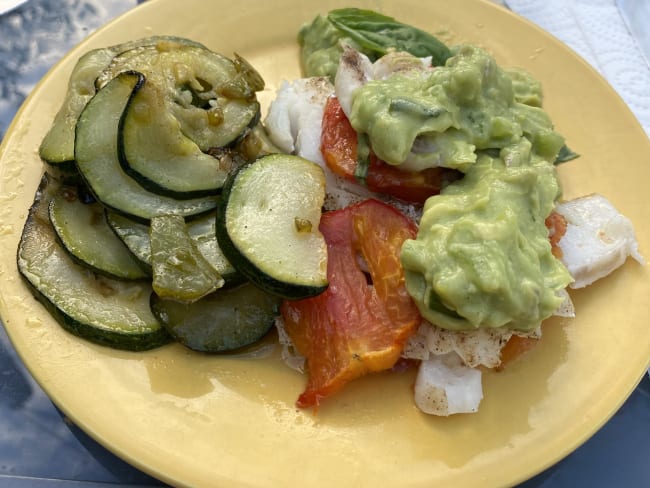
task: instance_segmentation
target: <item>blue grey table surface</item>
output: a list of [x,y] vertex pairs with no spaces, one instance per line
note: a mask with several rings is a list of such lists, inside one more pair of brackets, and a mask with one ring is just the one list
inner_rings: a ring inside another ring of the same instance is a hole
[[[138,470],[114,455],[89,437],[61,413],[34,381],[11,345],[4,328],[0,328],[0,487],[18,488],[35,487],[70,487],[89,488],[109,485],[126,486],[164,486],[161,482]],[[31,0],[16,9],[0,16],[0,140],[4,134],[18,108],[33,86],[60,57],[92,31],[117,15],[135,6],[139,0]],[[588,441],[557,464],[522,484],[523,488],[576,487],[637,487],[650,486],[650,380],[647,375],[618,412]]]

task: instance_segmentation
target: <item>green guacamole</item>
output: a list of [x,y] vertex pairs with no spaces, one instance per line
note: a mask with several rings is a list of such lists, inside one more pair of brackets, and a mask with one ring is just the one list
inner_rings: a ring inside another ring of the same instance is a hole
[[[404,242],[401,255],[408,290],[425,318],[440,327],[457,330],[504,327],[520,330],[532,330],[557,309],[563,300],[558,293],[572,281],[568,271],[552,254],[545,222],[561,192],[553,162],[565,141],[554,131],[549,117],[542,109],[540,84],[523,71],[504,71],[481,49],[466,46],[459,48],[443,69],[439,68],[424,76],[396,75],[384,81],[372,82],[354,93],[352,121],[356,129],[369,135],[373,150],[391,163],[416,170],[439,165],[460,169],[466,175],[426,202],[416,239]],[[426,148],[426,152],[413,154],[418,148]]]
[[[444,65],[428,71],[417,69],[400,71],[384,79],[371,81],[353,91],[350,121],[356,132],[366,135],[374,153],[388,163],[413,172],[440,165],[458,170],[466,174],[426,202],[417,238],[404,243],[401,255],[408,290],[425,318],[440,327],[457,330],[504,327],[520,330],[532,330],[557,309],[563,299],[557,294],[571,282],[571,277],[563,265],[552,255],[545,221],[561,192],[553,163],[564,146],[564,138],[555,131],[548,115],[542,109],[541,84],[525,71],[501,69],[487,52],[471,45],[452,48]],[[318,18],[299,34],[303,66],[307,76],[334,76],[342,50],[342,34],[326,18]]]
[[443,64],[451,56],[451,52],[447,46],[434,36],[413,26],[402,23],[391,17],[369,10],[354,8],[333,9],[324,17],[319,15],[310,23],[303,25],[297,38],[301,48],[301,58],[303,71],[306,76],[328,76],[333,82],[338,66],[338,62],[343,52],[343,45],[349,46],[363,53],[373,61],[384,55],[394,51],[406,52],[418,57],[430,57],[432,64],[438,66]]
[[538,82],[523,71],[504,71],[484,50],[471,46],[452,48],[453,55],[443,67],[434,68],[431,72],[413,71],[393,75],[387,79],[371,81],[354,91],[350,122],[357,132],[367,134],[375,154],[386,162],[413,171],[438,166],[453,168],[465,172],[476,161],[478,151],[489,149],[500,149],[515,145],[523,136],[532,142],[534,152],[551,160],[555,158],[565,141],[553,128],[551,120],[541,108],[541,88]]
[[[301,62],[303,71],[307,77],[316,77],[323,76],[328,77],[333,80],[335,76],[343,49],[340,42],[344,37],[324,16],[317,16],[312,23],[304,25],[299,32],[298,37],[298,41],[301,47]],[[348,39],[346,43],[352,43]]]
[[[517,330],[532,330],[558,308],[562,299],[556,294],[573,280],[565,267],[552,254],[545,222],[560,191],[553,165],[533,154],[527,162],[525,156],[519,159],[520,164],[507,167],[502,158],[481,154],[471,170],[460,180],[448,186],[440,195],[432,197],[426,202],[417,237],[403,244],[401,258],[406,276],[406,286],[425,318],[440,327],[457,330],[506,326]],[[530,143],[522,140],[520,154],[529,153]]]

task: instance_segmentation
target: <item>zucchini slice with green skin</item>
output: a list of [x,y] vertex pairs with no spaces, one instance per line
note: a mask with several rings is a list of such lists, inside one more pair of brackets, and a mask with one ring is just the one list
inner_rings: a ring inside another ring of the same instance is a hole
[[235,149],[248,161],[253,161],[263,156],[279,153],[283,151],[275,145],[270,139],[262,123],[260,122],[246,132],[236,145]]
[[124,72],[112,80],[94,96],[86,106],[77,121],[75,141],[75,162],[80,173],[97,200],[108,208],[144,222],[157,215],[173,214],[188,217],[208,212],[216,208],[217,202],[216,197],[205,197],[197,199],[179,200],[155,194],[146,190],[122,170],[118,158],[117,140],[121,116],[132,94],[141,88],[145,81],[142,74],[134,72]]
[[146,271],[149,276],[152,276],[151,259],[151,244],[149,234],[149,225],[135,221],[118,213],[105,209],[105,217],[108,225],[115,234],[123,243],[133,256],[139,263],[140,267]]
[[231,286],[243,283],[246,279],[234,267],[226,258],[218,244],[216,236],[216,213],[212,213],[192,220],[186,224],[189,236],[205,259],[225,280],[225,286]]
[[22,232],[17,255],[18,270],[36,297],[48,310],[63,328],[78,336],[98,344],[126,350],[148,350],[170,342],[171,338],[152,313],[150,307],[151,285],[147,282],[114,280],[91,272],[85,267],[76,263],[61,246],[49,221],[48,214],[49,201],[58,190],[58,182],[45,176],[42,181]]
[[234,267],[255,284],[267,291],[289,299],[304,298],[322,293],[327,287],[327,249],[325,241],[318,228],[325,194],[324,173],[318,165],[297,156],[275,154],[263,157],[231,174],[223,190],[223,207],[217,212],[216,227],[217,240],[224,254]]
[[80,113],[95,93],[94,82],[99,73],[108,65],[115,54],[108,49],[96,49],[85,54],[79,59],[71,74],[65,98],[61,107],[55,116],[53,123],[40,145],[39,152],[41,159],[50,164],[57,165],[63,169],[76,171],[74,164],[74,138],[76,122]]
[[68,171],[76,171],[74,164],[74,142],[76,122],[82,110],[95,93],[95,81],[101,73],[105,71],[115,56],[122,52],[134,49],[139,46],[152,45],[164,46],[170,43],[178,43],[202,47],[199,43],[185,39],[171,36],[153,36],[103,48],[92,50],[80,57],[72,71],[63,103],[56,115],[52,125],[39,147],[39,155],[46,162]]
[[223,286],[224,280],[207,262],[191,240],[186,228],[185,222],[182,216],[174,215],[153,216],[150,223],[151,257],[151,262],[153,274],[153,288],[158,296],[184,302],[193,302]]
[[73,258],[93,271],[117,279],[135,280],[144,279],[147,275],[123,243],[112,231],[105,218],[103,207],[97,203],[86,204],[81,202],[74,188],[68,187],[62,187],[60,192],[54,195],[49,204],[49,215],[50,221],[64,249],[68,251]]
[[[201,47],[169,44],[165,49],[155,46],[146,46],[125,52],[113,58],[110,65],[96,80],[96,87],[101,88],[121,72],[133,70],[142,73],[148,80],[147,90],[156,90],[147,98],[155,100],[176,120],[178,130],[197,145],[204,152],[233,144],[251,127],[259,121],[261,108],[254,94],[265,87],[261,78],[246,62],[235,62],[222,55]],[[140,146],[135,148],[142,151],[147,148]]]
[[154,314],[176,340],[192,350],[204,352],[228,352],[243,348],[261,340],[273,326],[279,307],[281,299],[260,289],[248,282],[235,288],[220,290],[190,304],[185,304],[170,300],[163,299],[154,294],[151,297],[151,308]]
[[[191,240],[212,268],[225,279],[225,286],[233,286],[241,283],[246,280],[226,259],[217,242],[215,227],[216,212],[212,212],[204,216],[199,217],[186,222],[187,230]],[[111,211],[106,211],[106,217],[108,224],[145,269],[151,274],[151,243],[149,235],[149,225],[143,224]]]
[[174,198],[184,199],[219,194],[231,167],[221,164],[222,160],[205,153],[181,131],[178,122],[166,105],[160,103],[164,95],[159,88],[149,82],[130,99],[123,115],[118,136],[118,152],[120,164],[125,172],[135,179],[147,190]]

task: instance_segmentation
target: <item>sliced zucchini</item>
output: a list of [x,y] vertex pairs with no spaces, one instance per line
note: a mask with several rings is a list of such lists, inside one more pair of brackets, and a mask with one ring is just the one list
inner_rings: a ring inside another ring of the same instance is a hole
[[49,164],[61,164],[66,169],[74,169],[74,135],[76,122],[80,113],[95,93],[94,82],[100,72],[108,65],[115,54],[108,49],[97,49],[84,54],[78,61],[71,74],[65,98],[61,107],[55,116],[53,123],[40,145],[39,150],[40,157]]
[[154,314],[176,340],[193,350],[205,352],[225,352],[235,350],[252,344],[263,338],[272,327],[279,308],[280,298],[261,290],[249,282],[238,287],[217,291],[192,304],[186,304],[162,299],[154,294],[151,298],[151,307]]
[[103,207],[97,203],[82,203],[74,187],[62,187],[60,192],[54,195],[49,204],[49,217],[52,225],[61,243],[74,259],[87,266],[93,271],[118,279],[127,279],[132,280],[145,279],[147,275],[123,243],[111,230],[106,221]]
[[112,230],[137,260],[142,268],[150,275],[152,274],[151,263],[151,243],[149,235],[149,225],[141,223],[110,210],[106,210],[104,215],[109,226]]
[[246,132],[236,146],[237,151],[248,161],[252,161],[266,155],[284,152],[274,144],[270,139],[262,123],[260,122]]
[[225,280],[225,285],[230,286],[242,283],[245,279],[233,266],[226,258],[218,244],[216,236],[216,213],[211,213],[195,219],[187,223],[187,230],[191,239],[206,260]]
[[75,143],[75,160],[78,170],[97,199],[104,205],[109,208],[142,221],[147,221],[157,215],[171,214],[190,216],[208,212],[216,208],[217,202],[216,197],[208,197],[186,200],[178,200],[149,192],[122,171],[118,160],[117,143],[120,118],[132,94],[142,87],[144,80],[143,74],[134,72],[124,72],[112,80],[94,96],[86,106],[77,121]]
[[[246,62],[235,62],[222,55],[201,47],[170,43],[165,46],[144,46],[115,56],[110,65],[97,79],[96,87],[101,88],[121,72],[132,70],[143,73],[150,82],[145,89],[156,91],[148,96],[162,105],[161,109],[170,113],[174,118],[181,132],[198,146],[203,152],[232,144],[250,127],[254,126],[260,119],[260,106],[254,94],[265,87],[260,77]],[[146,147],[139,147],[134,150],[144,151]]]
[[327,288],[327,248],[323,237],[318,228],[325,194],[325,181],[322,169],[316,164],[296,156],[286,155],[269,155],[242,167],[228,178],[223,191],[223,208],[217,212],[216,229],[218,243],[227,259],[248,279],[267,291],[288,298],[300,298],[317,295]]
[[[216,213],[212,212],[204,216],[199,217],[186,223],[188,233],[192,241],[204,258],[225,281],[224,286],[233,286],[246,280],[227,260],[217,243],[215,229],[215,219]],[[149,235],[149,226],[135,221],[114,212],[107,211],[106,216],[109,225],[132,253],[151,274],[151,243]]]
[[217,158],[205,153],[181,131],[177,120],[165,104],[160,103],[164,95],[158,87],[148,82],[130,100],[124,112],[118,136],[118,154],[123,170],[150,191],[176,198],[194,198],[219,193],[228,174],[230,167]]
[[154,36],[87,52],[78,60],[70,76],[66,94],[61,107],[55,117],[52,125],[39,147],[39,155],[45,161],[53,165],[60,165],[61,169],[77,171],[74,165],[74,142],[76,122],[82,110],[95,93],[95,81],[98,77],[110,64],[113,57],[122,52],[146,45],[164,45],[171,42],[200,46],[200,44],[186,39],[169,36]]
[[159,296],[185,302],[193,302],[223,286],[224,280],[206,261],[191,240],[186,228],[183,217],[176,215],[160,215],[152,218],[149,229],[151,244],[151,260],[153,279],[153,289]]
[[149,301],[152,290],[150,283],[113,280],[91,272],[85,267],[76,263],[60,245],[48,218],[48,207],[51,197],[58,192],[58,182],[45,176],[42,181],[24,227],[18,248],[17,263],[19,271],[34,294],[65,329],[76,335],[96,343],[125,350],[146,350],[165,344],[171,340],[169,335],[152,314]]

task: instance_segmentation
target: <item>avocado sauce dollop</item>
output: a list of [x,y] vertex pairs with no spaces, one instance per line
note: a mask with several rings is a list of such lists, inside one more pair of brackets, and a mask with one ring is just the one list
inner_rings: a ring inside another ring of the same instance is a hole
[[[543,109],[541,84],[525,71],[500,68],[493,57],[479,47],[463,45],[451,48],[451,56],[440,66],[429,69],[397,72],[383,79],[372,80],[353,91],[350,121],[357,133],[365,134],[374,153],[387,163],[411,172],[439,166],[457,169],[465,176],[445,187],[440,194],[429,198],[424,207],[417,238],[404,243],[401,254],[407,288],[425,319],[442,328],[458,330],[504,327],[525,331],[535,329],[560,306],[563,300],[559,292],[573,280],[566,269],[552,253],[545,221],[561,194],[554,162],[564,147],[564,138],[554,130],[551,119]],[[303,68],[308,76],[334,76],[344,44],[359,47],[325,18],[318,18],[301,30],[299,37]]]
[[416,239],[405,242],[401,255],[408,290],[425,319],[441,327],[456,330],[504,327],[525,331],[535,329],[560,306],[563,300],[559,293],[573,280],[565,267],[552,253],[545,221],[562,193],[553,162],[564,144],[564,138],[554,130],[550,118],[541,108],[541,85],[525,71],[501,69],[486,51],[473,46],[460,46],[445,65],[426,72],[410,71],[367,83],[353,93],[351,123],[357,131],[368,135],[372,149],[385,161],[411,171],[436,166],[452,167],[463,172],[464,177],[448,185],[440,194],[429,198],[425,204]]

